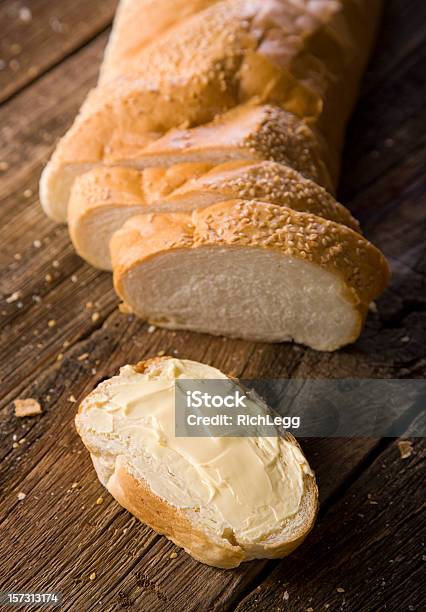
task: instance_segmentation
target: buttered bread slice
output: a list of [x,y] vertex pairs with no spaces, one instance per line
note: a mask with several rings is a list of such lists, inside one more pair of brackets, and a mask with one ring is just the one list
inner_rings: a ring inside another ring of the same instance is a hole
[[231,568],[251,559],[284,557],[300,544],[312,527],[316,515],[318,493],[313,474],[295,439],[290,435],[271,437],[175,437],[175,382],[180,379],[228,379],[218,369],[196,362],[165,357],[122,367],[119,375],[100,384],[81,404],[76,420],[77,429],[91,455],[99,479],[117,501],[142,521],[183,548],[197,560],[216,567]]

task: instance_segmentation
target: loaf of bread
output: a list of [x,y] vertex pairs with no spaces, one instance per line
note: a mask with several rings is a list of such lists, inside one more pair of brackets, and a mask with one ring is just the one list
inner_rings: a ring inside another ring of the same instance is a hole
[[121,0],[97,87],[89,94],[71,129],[60,141],[40,180],[41,205],[57,221],[68,221],[71,238],[78,253],[96,267],[113,271],[117,291],[136,313],[160,325],[266,341],[294,340],[322,350],[332,350],[358,338],[370,302],[385,288],[389,274],[385,259],[360,234],[360,228],[347,209],[334,200],[345,126],[356,97],[357,88],[370,51],[380,11],[381,0]]
[[[102,383],[82,402],[76,420],[77,429],[90,453],[99,479],[117,501],[143,522],[170,539],[200,562],[223,568],[231,568],[251,559],[285,557],[301,543],[313,526],[317,512],[318,494],[314,476],[295,439],[290,435],[247,437],[176,437],[175,432],[175,382],[181,379],[206,380],[227,380],[226,376],[216,369],[200,363],[164,357],[122,367],[119,375]],[[266,414],[260,402],[260,413]]]
[[187,163],[164,168],[149,168],[143,171],[126,168],[111,168],[99,167],[78,177],[73,188],[68,211],[69,230],[71,238],[78,253],[91,264],[102,269],[111,270],[110,241],[115,231],[121,228],[127,219],[137,215],[160,213],[189,212],[227,200],[242,198],[255,199],[299,211],[312,213],[319,217],[340,223],[359,232],[359,225],[346,208],[339,204],[326,190],[288,166],[274,162],[236,161],[213,166],[206,164]]

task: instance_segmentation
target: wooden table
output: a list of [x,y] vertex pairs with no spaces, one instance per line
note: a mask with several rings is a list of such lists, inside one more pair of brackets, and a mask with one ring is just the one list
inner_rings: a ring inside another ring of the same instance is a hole
[[[303,446],[316,472],[322,497],[318,523],[304,545],[286,560],[252,562],[228,572],[198,564],[175,546],[138,522],[102,490],[72,423],[78,400],[104,378],[115,373],[120,365],[156,355],[160,351],[205,362],[244,377],[389,377],[412,378],[424,376],[426,329],[425,296],[425,178],[424,87],[426,3],[422,0],[387,0],[380,38],[349,130],[339,196],[362,222],[366,235],[386,253],[393,270],[392,284],[369,317],[365,331],[357,344],[333,354],[322,354],[289,344],[269,345],[158,330],[150,334],[147,324],[119,312],[109,276],[85,265],[73,251],[65,227],[53,224],[41,211],[37,194],[39,175],[56,142],[70,124],[88,89],[95,83],[100,58],[107,39],[115,4],[114,0],[0,0],[0,91],[1,303],[1,521],[0,590],[62,591],[64,610],[284,610],[408,611],[424,609],[421,528],[424,523],[424,439],[412,439],[412,454],[402,460],[397,441],[391,439],[307,440]],[[40,417],[17,419],[13,411],[14,398],[38,398],[45,411]],[[408,437],[415,416],[404,416]]]

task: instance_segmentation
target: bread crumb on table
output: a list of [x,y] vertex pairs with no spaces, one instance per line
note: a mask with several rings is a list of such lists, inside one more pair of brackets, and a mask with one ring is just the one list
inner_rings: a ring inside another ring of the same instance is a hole
[[101,496],[99,497],[98,497],[96,501],[96,505],[100,505],[103,504],[104,500],[105,499]]
[[401,440],[397,442],[397,443],[401,458],[401,459],[405,459],[410,457],[413,451],[412,442],[408,440]]
[[92,581],[96,579],[96,572],[92,572],[89,577],[89,580]]
[[337,587],[336,590],[339,593],[344,593],[345,591],[345,589],[341,587]]
[[6,299],[6,303],[9,304],[10,304],[18,300],[21,296],[21,295],[20,291],[15,291],[7,298]]
[[23,501],[25,499],[26,495],[26,494],[22,492],[18,492],[17,497],[19,501]]
[[22,22],[27,23],[29,23],[32,19],[32,14],[31,10],[27,7],[26,6],[22,6],[19,10],[19,18]]
[[18,399],[14,401],[15,407],[15,417],[23,417],[34,416],[42,413],[43,409],[38,401],[32,398],[25,399]]
[[178,557],[176,556],[178,556],[176,552],[172,552],[169,556],[170,559],[174,559]]

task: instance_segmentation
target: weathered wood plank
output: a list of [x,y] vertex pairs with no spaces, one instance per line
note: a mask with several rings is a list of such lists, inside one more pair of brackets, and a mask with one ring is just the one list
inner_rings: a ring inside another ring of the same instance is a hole
[[419,23],[424,23],[426,19],[426,5],[418,0],[384,0],[383,5],[383,14],[379,29],[377,42],[367,71],[362,83],[361,100],[367,94],[371,93],[376,89],[381,88],[388,78],[404,64],[409,56],[417,53],[424,43],[426,35],[424,28],[419,28]]
[[350,487],[342,499],[325,514],[306,547],[287,560],[278,563],[269,577],[236,607],[239,612],[274,610],[300,611],[305,610],[344,609],[349,611],[370,610],[421,610],[424,604],[423,578],[424,542],[421,535],[425,525],[424,502],[424,471],[426,452],[426,443],[423,438],[412,439],[413,449],[410,457],[402,459],[396,442],[392,443],[376,460],[354,485]]
[[[118,301],[113,292],[109,275],[99,273],[83,263],[73,250],[65,227],[53,224],[42,212],[37,198],[38,182],[41,169],[51,152],[54,142],[71,122],[86,92],[95,81],[100,56],[107,37],[102,36],[41,79],[31,88],[0,108],[0,146],[3,161],[8,167],[2,171],[0,191],[3,224],[8,228],[0,247],[0,314],[0,353],[2,376],[2,398],[8,400],[8,395],[13,389],[15,396],[41,368],[52,362],[65,351],[64,342],[71,345],[98,327]],[[87,64],[88,70],[81,70],[81,66]],[[94,306],[85,308],[90,301]]]
[[426,49],[423,45],[415,54],[408,56],[405,62],[387,76],[383,83],[375,87],[360,99],[348,128],[342,168],[342,179],[339,191],[341,199],[345,202],[360,194],[388,171],[399,164],[404,163],[404,157],[408,149],[424,149],[426,137],[422,128],[424,123],[422,97],[418,92],[424,82],[424,65],[426,58]]
[[[48,159],[58,138],[64,133],[71,123],[89,89],[96,83],[98,67],[107,38],[105,34],[101,35],[79,52],[38,80],[33,86],[0,107],[0,179],[0,197],[2,201],[2,213],[4,223],[12,223],[20,213],[37,202],[38,181],[42,166]],[[6,251],[7,245],[2,245],[2,254]],[[28,239],[22,235],[23,242]]]
[[[94,477],[89,458],[71,425],[76,404],[68,401],[71,394],[78,398],[92,387],[94,380],[110,375],[125,361],[133,362],[162,350],[190,358],[209,361],[227,371],[235,367],[234,354],[238,355],[240,364],[249,360],[252,353],[251,344],[235,341],[224,352],[224,342],[219,338],[200,336],[191,344],[189,333],[183,346],[182,334],[159,332],[149,335],[138,320],[117,314],[111,316],[101,329],[71,350],[64,360],[51,368],[26,390],[25,395],[38,397],[46,408],[43,416],[22,421],[24,428],[19,430],[11,409],[7,413],[7,433],[4,440],[10,451],[3,460],[2,474],[4,497],[0,504],[4,547],[14,554],[0,560],[0,573],[6,586],[25,559],[32,572],[19,573],[20,588],[45,589],[52,583],[66,594],[70,607],[95,606],[102,591],[102,607],[117,606],[119,602],[118,591],[124,591],[130,599],[142,596],[144,606],[162,609],[167,601],[186,609],[213,606],[215,601],[224,603],[253,580],[265,563],[248,564],[232,572],[221,571],[198,564],[180,550],[175,561],[168,558],[174,547],[163,538],[156,539],[147,528],[138,523],[132,524],[131,533],[121,533],[129,518],[105,493],[105,507],[97,508],[96,501],[102,490]],[[323,500],[329,497],[372,448],[376,441],[366,440],[352,445],[346,444],[341,454],[344,470],[335,471],[335,455],[342,442],[337,440],[309,442],[308,455],[318,472]],[[276,358],[277,346],[264,345],[256,347],[260,375],[289,374],[295,363],[288,359],[289,371]],[[29,534],[27,522],[23,517],[37,517],[37,528]],[[18,432],[26,439],[14,449],[12,432]],[[113,544],[126,543],[124,550],[111,552],[111,534]],[[24,501],[17,502],[18,491],[28,493]],[[93,570],[97,572],[96,584],[87,579]],[[86,352],[88,358],[80,362],[78,357]],[[80,483],[76,490],[71,488],[74,481]],[[148,542],[154,545],[149,552],[145,546]],[[44,549],[46,540],[55,544]],[[188,577],[184,593],[181,588]],[[134,544],[127,545],[128,536]],[[46,497],[50,505],[46,511]],[[75,533],[84,534],[75,539]]]
[[0,29],[2,34],[0,40],[0,103],[33,81],[39,76],[97,35],[111,23],[117,0],[75,0],[71,2],[54,0],[27,0],[20,2],[13,0],[4,0],[0,5]]

